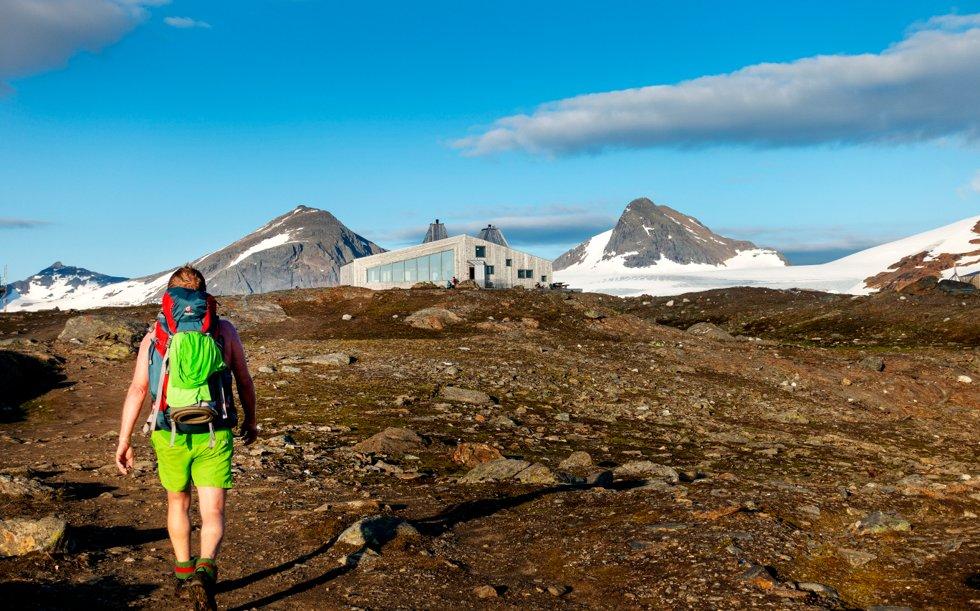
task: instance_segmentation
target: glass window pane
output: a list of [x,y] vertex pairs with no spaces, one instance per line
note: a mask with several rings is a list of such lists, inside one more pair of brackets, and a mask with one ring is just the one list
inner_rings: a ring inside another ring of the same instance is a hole
[[429,256],[430,276],[431,281],[436,282],[441,281],[441,256],[438,252]]
[[391,264],[381,265],[380,271],[381,275],[381,282],[391,282],[392,274],[392,268]]
[[404,261],[400,261],[393,264],[393,268],[392,272],[393,276],[393,282],[404,282],[404,275],[405,265]]
[[379,282],[379,267],[373,267],[368,270],[368,282]]
[[417,269],[417,259],[411,259],[406,261],[405,262],[405,278],[404,278],[406,282],[415,282],[418,280]]
[[454,251],[443,251],[441,254],[441,263],[443,280],[450,281],[455,274],[454,263]]
[[429,271],[429,256],[424,256],[417,259],[418,272],[418,276],[419,280],[430,280]]

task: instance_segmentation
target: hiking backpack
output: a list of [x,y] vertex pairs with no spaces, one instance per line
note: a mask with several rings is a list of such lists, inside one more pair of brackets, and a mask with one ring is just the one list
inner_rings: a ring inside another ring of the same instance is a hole
[[214,428],[229,428],[234,425],[235,416],[231,402],[230,373],[224,361],[221,341],[215,337],[218,326],[215,299],[207,293],[179,287],[167,288],[162,299],[162,307],[155,324],[153,341],[149,353],[149,384],[153,408],[143,431],[150,433],[157,428],[170,428],[172,447],[179,429],[181,433],[210,432],[210,446],[214,445]]

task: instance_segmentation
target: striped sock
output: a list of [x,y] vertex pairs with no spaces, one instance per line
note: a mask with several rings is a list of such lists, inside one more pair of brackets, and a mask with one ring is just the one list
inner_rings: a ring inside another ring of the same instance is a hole
[[194,569],[195,572],[205,572],[213,581],[217,581],[217,567],[215,561],[210,558],[199,558],[196,562]]
[[192,576],[195,570],[196,560],[193,556],[190,560],[183,562],[175,561],[174,566],[174,574],[177,579],[185,580]]

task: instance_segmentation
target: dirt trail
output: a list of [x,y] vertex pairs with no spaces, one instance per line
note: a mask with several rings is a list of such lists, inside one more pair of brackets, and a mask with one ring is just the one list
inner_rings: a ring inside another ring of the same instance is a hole
[[[260,442],[248,449],[238,448],[218,601],[222,608],[847,608],[897,604],[917,608],[976,608],[980,603],[980,425],[980,299],[882,296],[857,300],[816,294],[742,290],[665,299],[620,299],[526,292],[368,291],[330,288],[222,301],[223,312],[240,325],[259,395]],[[23,405],[0,412],[0,468],[55,488],[44,498],[0,497],[0,517],[59,515],[71,526],[65,550],[0,561],[0,598],[24,608],[162,608],[172,605],[165,584],[170,561],[163,496],[145,438],[137,438],[138,473],[121,478],[111,464],[119,409],[133,361],[109,361],[87,353],[84,345],[55,339],[71,313],[0,315],[0,349],[30,355],[61,373],[32,381]],[[451,460],[460,442],[487,443],[506,457],[543,465],[533,482],[459,483],[469,469]],[[412,527],[359,548],[336,542],[343,529],[370,514]],[[422,440],[386,454],[351,449],[388,426],[412,429]],[[403,318],[425,307],[448,308],[463,320],[436,331],[408,326]],[[742,337],[719,341],[686,333],[683,327],[709,320]],[[865,534],[854,524],[880,511],[908,525]],[[449,400],[445,386],[481,391],[490,399]],[[309,357],[341,352],[354,357],[350,365],[321,365]],[[149,322],[154,308],[131,308],[108,314]],[[588,452],[591,465],[558,465],[575,451]]]

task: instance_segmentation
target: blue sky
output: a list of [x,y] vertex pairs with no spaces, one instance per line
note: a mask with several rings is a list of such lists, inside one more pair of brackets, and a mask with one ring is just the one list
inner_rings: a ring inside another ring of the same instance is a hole
[[[980,33],[980,2],[881,1],[799,2],[330,2],[314,0],[11,0],[0,7],[0,260],[18,280],[57,260],[111,274],[133,276],[152,273],[219,248],[299,204],[327,209],[364,236],[390,248],[405,243],[437,215],[458,231],[495,219],[518,246],[553,257],[588,236],[608,228],[630,200],[643,195],[695,216],[720,233],[820,258],[931,228],[980,212],[980,103],[980,61],[965,37]],[[663,85],[623,96],[609,92]]]

